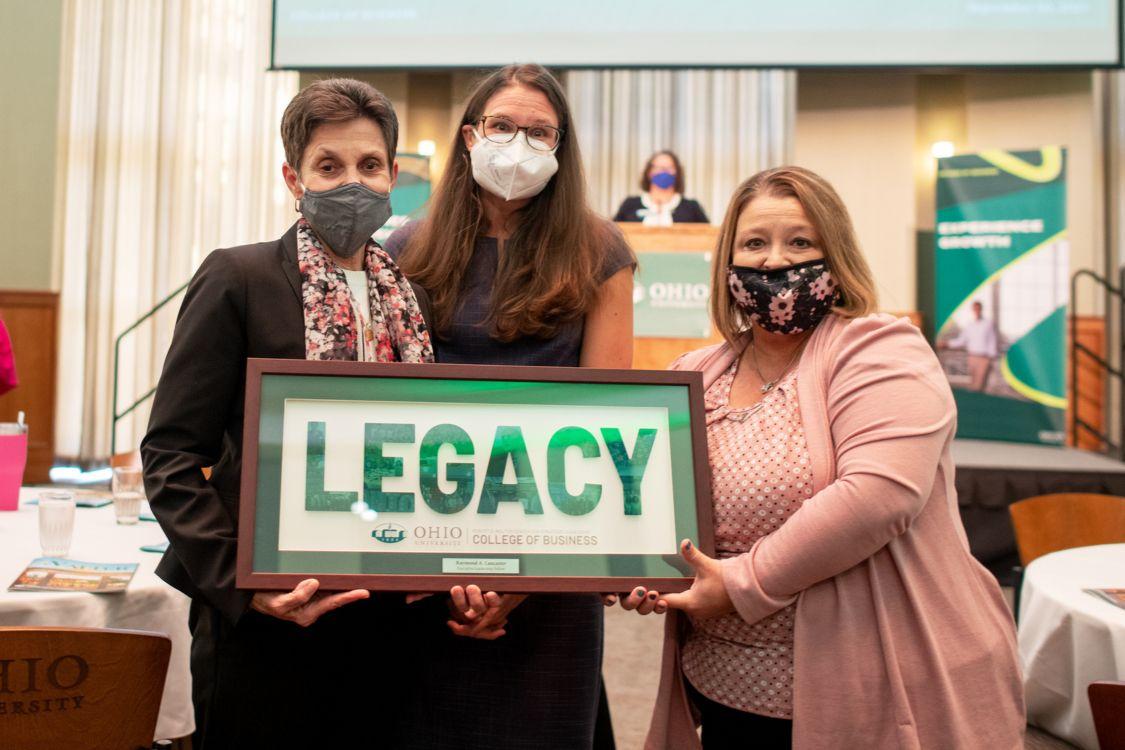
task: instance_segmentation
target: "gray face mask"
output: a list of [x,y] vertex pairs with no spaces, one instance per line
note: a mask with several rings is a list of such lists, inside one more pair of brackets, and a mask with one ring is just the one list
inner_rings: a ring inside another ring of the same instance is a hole
[[323,242],[327,243],[332,252],[343,258],[351,258],[363,248],[374,232],[384,225],[392,214],[389,193],[378,193],[359,183],[349,183],[326,191],[312,191],[305,188],[299,203],[300,212]]

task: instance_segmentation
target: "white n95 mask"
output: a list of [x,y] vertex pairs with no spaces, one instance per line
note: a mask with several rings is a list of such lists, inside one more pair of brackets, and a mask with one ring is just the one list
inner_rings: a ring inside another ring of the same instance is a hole
[[476,142],[470,150],[473,179],[484,189],[506,201],[518,200],[534,196],[541,192],[558,170],[558,163],[554,153],[536,150],[529,145],[524,132],[518,132],[512,140],[506,143],[497,143],[484,138],[474,130]]

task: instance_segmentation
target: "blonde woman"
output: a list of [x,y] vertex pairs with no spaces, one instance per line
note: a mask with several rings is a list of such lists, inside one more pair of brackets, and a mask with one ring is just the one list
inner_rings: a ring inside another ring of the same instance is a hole
[[682,356],[672,367],[704,372],[717,560],[684,541],[682,551],[697,573],[691,589],[679,595],[635,590],[622,603],[643,613],[673,611],[667,624],[662,679],[647,748],[699,748],[698,722],[705,750],[752,746],[759,748],[1023,748],[1024,710],[1012,620],[995,579],[971,557],[958,513],[950,448],[957,416],[949,388],[933,351],[909,321],[878,314],[872,277],[841,199],[826,181],[804,168],[784,167],[759,173],[737,188],[722,225],[712,284],[712,315],[727,342]]

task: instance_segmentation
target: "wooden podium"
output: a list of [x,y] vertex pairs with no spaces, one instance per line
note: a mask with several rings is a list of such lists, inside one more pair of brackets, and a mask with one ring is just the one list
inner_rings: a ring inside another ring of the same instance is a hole
[[[623,222],[617,224],[634,251],[638,253],[715,252],[720,228],[709,224],[677,224],[667,227],[650,227],[636,222]],[[633,367],[637,369],[664,369],[680,354],[723,340],[712,326],[711,336],[707,338],[635,338]]]

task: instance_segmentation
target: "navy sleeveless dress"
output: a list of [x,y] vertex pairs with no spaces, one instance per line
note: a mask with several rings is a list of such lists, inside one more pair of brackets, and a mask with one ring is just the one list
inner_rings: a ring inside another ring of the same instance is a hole
[[[461,750],[478,747],[493,750],[582,750],[592,747],[600,692],[604,610],[599,595],[531,595],[510,614],[505,636],[491,642],[452,635],[447,626],[447,597],[435,596],[409,607],[413,659],[404,681],[409,685],[396,747],[412,750]],[[505,343],[493,339],[485,326],[498,260],[497,239],[480,237],[462,287],[462,299],[449,331],[433,340],[437,362],[509,365],[578,366],[583,336],[583,322],[577,321],[550,339],[525,338]],[[635,266],[634,256],[622,238],[606,249],[599,278],[602,282],[624,268]],[[398,229],[387,241],[386,250],[397,259],[419,225],[411,224]]]

